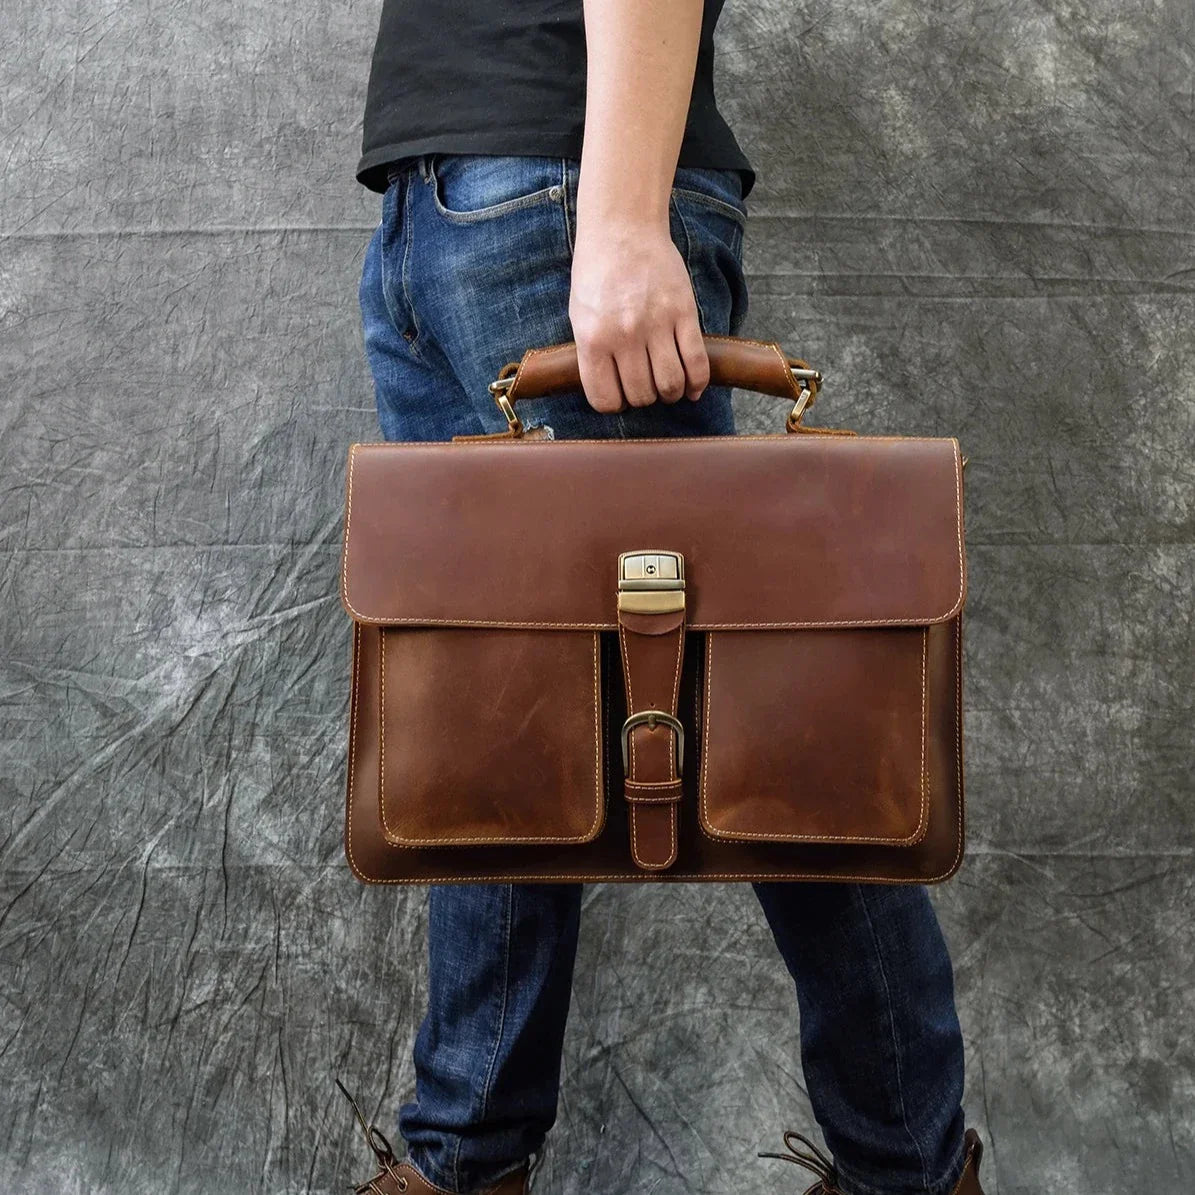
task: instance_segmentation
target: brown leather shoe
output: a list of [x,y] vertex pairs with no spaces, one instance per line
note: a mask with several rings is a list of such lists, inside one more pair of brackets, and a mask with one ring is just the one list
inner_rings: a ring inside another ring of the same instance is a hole
[[[454,1195],[423,1178],[408,1161],[397,1161],[387,1137],[374,1125],[366,1121],[357,1102],[337,1078],[337,1085],[352,1106],[368,1145],[381,1169],[373,1178],[354,1188],[355,1195]],[[471,1195],[526,1195],[529,1168],[525,1165],[518,1170],[504,1177],[495,1185],[476,1191]]]
[[[784,1133],[784,1141],[789,1153],[763,1153],[758,1156],[779,1159],[795,1163],[818,1175],[818,1180],[806,1191],[804,1195],[842,1195],[837,1183],[837,1173],[833,1161],[802,1135],[793,1131]],[[963,1171],[952,1195],[983,1195],[978,1176],[979,1166],[982,1158],[983,1146],[975,1130],[969,1128],[965,1135],[965,1163]]]
[[[383,1163],[383,1170],[369,1182],[355,1189],[357,1195],[452,1195],[439,1187],[427,1182],[407,1160],[400,1163]],[[525,1195],[526,1168],[503,1178],[496,1186],[488,1187],[475,1195]]]

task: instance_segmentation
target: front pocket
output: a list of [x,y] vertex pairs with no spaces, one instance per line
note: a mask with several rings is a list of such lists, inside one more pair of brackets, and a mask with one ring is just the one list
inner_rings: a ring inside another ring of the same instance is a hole
[[435,155],[432,165],[433,198],[439,214],[450,221],[468,223],[491,220],[526,207],[563,200],[564,163],[562,159],[538,156]]
[[711,633],[706,637],[699,822],[708,836],[732,841],[912,844],[925,837],[929,811],[927,740],[927,628],[909,627]]
[[585,843],[599,836],[604,819],[599,637],[596,633],[485,629],[384,627],[380,634],[381,676],[380,800],[385,837],[394,844],[410,847]]
[[673,198],[683,202],[692,203],[719,212],[744,227],[747,220],[746,204],[741,198],[741,180],[735,171],[727,169],[684,167],[677,167],[671,191]]

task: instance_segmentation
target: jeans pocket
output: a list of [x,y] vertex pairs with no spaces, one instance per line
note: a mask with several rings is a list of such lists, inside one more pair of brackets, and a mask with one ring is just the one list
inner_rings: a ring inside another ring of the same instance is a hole
[[679,204],[695,204],[718,212],[737,222],[741,227],[745,226],[748,212],[742,196],[742,178],[737,170],[708,167],[694,167],[678,166],[675,174],[671,197]]
[[539,204],[561,201],[563,197],[564,159],[554,157],[462,154],[435,154],[431,162],[434,201],[438,213],[450,222],[467,223],[496,219],[506,214]]

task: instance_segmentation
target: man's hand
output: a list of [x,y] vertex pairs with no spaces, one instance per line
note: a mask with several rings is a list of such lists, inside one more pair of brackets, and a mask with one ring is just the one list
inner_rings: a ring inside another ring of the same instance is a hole
[[687,266],[669,234],[668,226],[620,219],[596,226],[589,222],[578,234],[574,257],[569,313],[577,348],[580,378],[590,405],[599,412],[612,413],[626,406],[644,407],[659,399],[672,404],[684,397],[696,400],[709,383],[709,364],[701,333],[695,298]]
[[703,0],[584,0],[587,53],[587,98],[569,312],[577,351],[581,382],[590,405],[602,413],[699,396],[709,382],[709,361],[701,336],[695,297],[688,270],[670,235],[669,202],[694,79],[703,8]]

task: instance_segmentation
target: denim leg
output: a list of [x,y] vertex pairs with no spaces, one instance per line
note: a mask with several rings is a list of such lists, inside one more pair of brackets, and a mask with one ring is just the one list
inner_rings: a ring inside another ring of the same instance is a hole
[[[485,388],[500,366],[530,348],[572,339],[567,313],[579,163],[570,159],[433,155],[396,174],[382,202],[382,220],[365,254],[360,291],[366,351],[373,376],[381,431],[388,440],[446,440],[457,434],[501,431],[506,424]],[[540,1148],[556,1114],[563,1035],[569,1006],[582,888],[577,884],[434,885],[429,891],[429,1002],[415,1042],[416,1097],[399,1111],[399,1128],[412,1162],[429,1180],[449,1191],[466,1192],[490,1185]],[[736,172],[688,170],[679,175],[670,210],[671,233],[690,271],[704,332],[737,332],[748,302],[741,266],[742,221]],[[734,430],[729,390],[711,387],[700,401],[599,416],[578,393],[540,399],[520,410],[529,426],[547,423],[559,438],[728,433]]]
[[429,892],[429,1004],[415,1042],[416,1096],[399,1111],[399,1128],[414,1166],[439,1186],[461,1193],[489,1185],[540,1149],[556,1115],[562,1045],[568,1012],[579,925],[582,886],[578,884],[434,885]]
[[963,1165],[963,1045],[954,1002],[953,967],[925,887],[846,884],[758,883],[754,887],[782,957],[794,980],[799,1004],[802,1063],[813,1110],[838,1167],[841,1188],[849,1195],[946,1195],[956,1184]]

